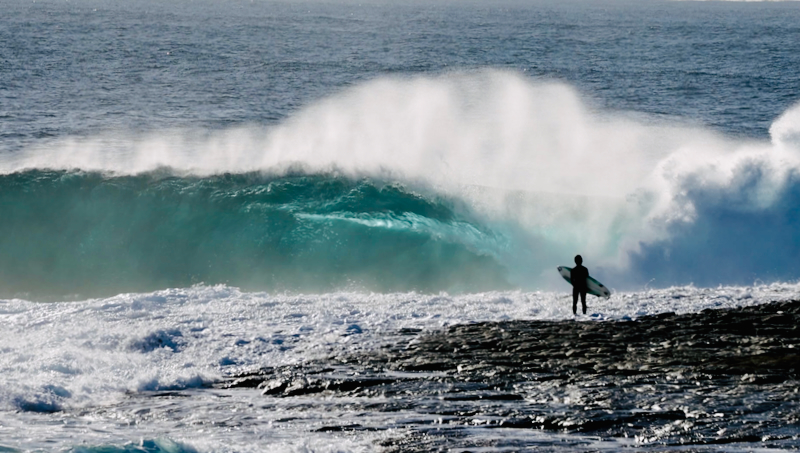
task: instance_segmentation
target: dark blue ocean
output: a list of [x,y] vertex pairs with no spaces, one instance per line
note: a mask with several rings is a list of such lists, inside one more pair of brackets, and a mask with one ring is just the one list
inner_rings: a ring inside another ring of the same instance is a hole
[[[800,448],[800,403],[797,378],[800,257],[800,3],[792,2],[571,0],[491,1],[214,1],[0,0],[0,376],[0,451],[193,452],[498,451],[792,451]],[[613,294],[610,299],[590,298],[588,314],[572,316],[569,285],[555,271],[578,255]]]
[[2,42],[2,151],[11,153],[54,138],[91,136],[111,130],[143,133],[180,127],[218,130],[244,124],[268,127],[286,121],[308,106],[353,87],[383,77],[430,77],[498,68],[516,72],[532,82],[560,81],[574,87],[585,101],[602,110],[633,112],[654,121],[676,121],[698,125],[739,138],[767,139],[770,124],[798,100],[797,5],[793,2],[628,2],[624,1],[564,2],[312,2],[93,2],[3,1]]

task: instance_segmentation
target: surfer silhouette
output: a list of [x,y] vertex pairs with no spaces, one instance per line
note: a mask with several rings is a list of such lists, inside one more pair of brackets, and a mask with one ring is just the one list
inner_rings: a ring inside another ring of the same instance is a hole
[[581,300],[583,314],[586,314],[586,297],[588,289],[588,281],[589,273],[587,268],[582,265],[583,260],[580,255],[576,255],[574,259],[576,266],[571,270],[570,279],[573,286],[573,314],[577,314],[577,303],[579,295]]

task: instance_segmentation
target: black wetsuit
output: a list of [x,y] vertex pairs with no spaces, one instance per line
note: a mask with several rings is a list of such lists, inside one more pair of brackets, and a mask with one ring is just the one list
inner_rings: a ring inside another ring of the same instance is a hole
[[587,268],[581,265],[576,265],[571,271],[570,277],[573,287],[573,313],[577,314],[577,302],[579,294],[581,301],[583,314],[586,314],[586,296],[588,289],[588,281],[589,273]]

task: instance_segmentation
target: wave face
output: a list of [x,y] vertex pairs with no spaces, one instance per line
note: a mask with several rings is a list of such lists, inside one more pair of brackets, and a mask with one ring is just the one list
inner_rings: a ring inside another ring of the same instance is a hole
[[272,129],[252,126],[218,130],[166,130],[143,135],[125,133],[58,139],[0,159],[5,222],[0,227],[5,253],[0,269],[6,294],[111,294],[117,291],[144,291],[199,282],[234,285],[249,289],[323,291],[344,287],[380,291],[482,291],[506,288],[564,290],[555,266],[570,264],[574,255],[582,253],[592,275],[616,290],[691,284],[709,286],[797,280],[800,275],[800,214],[800,105],[790,108],[770,125],[770,140],[733,138],[675,120],[599,110],[567,84],[529,79],[513,72],[487,70],[438,76],[376,79],[319,101]]
[[271,176],[256,174],[185,177],[154,173],[131,176],[105,176],[99,173],[33,170],[0,176],[0,197],[4,218],[0,226],[0,285],[6,294],[27,293],[36,296],[75,294],[82,296],[191,285],[202,282],[225,283],[252,289],[321,291],[347,287],[379,291],[410,290],[432,291],[445,290],[463,291],[507,286],[502,266],[488,252],[497,239],[459,216],[453,204],[444,199],[428,198],[395,185],[323,174]]

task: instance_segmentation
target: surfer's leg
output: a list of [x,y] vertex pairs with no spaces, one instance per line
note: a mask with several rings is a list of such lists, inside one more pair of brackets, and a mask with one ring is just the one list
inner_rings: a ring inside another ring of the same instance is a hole
[[583,314],[586,314],[587,310],[586,301],[586,297],[587,293],[585,292],[581,292],[580,295],[581,299],[582,307]]
[[577,288],[573,288],[573,314],[577,314],[577,304],[578,300],[579,292]]

